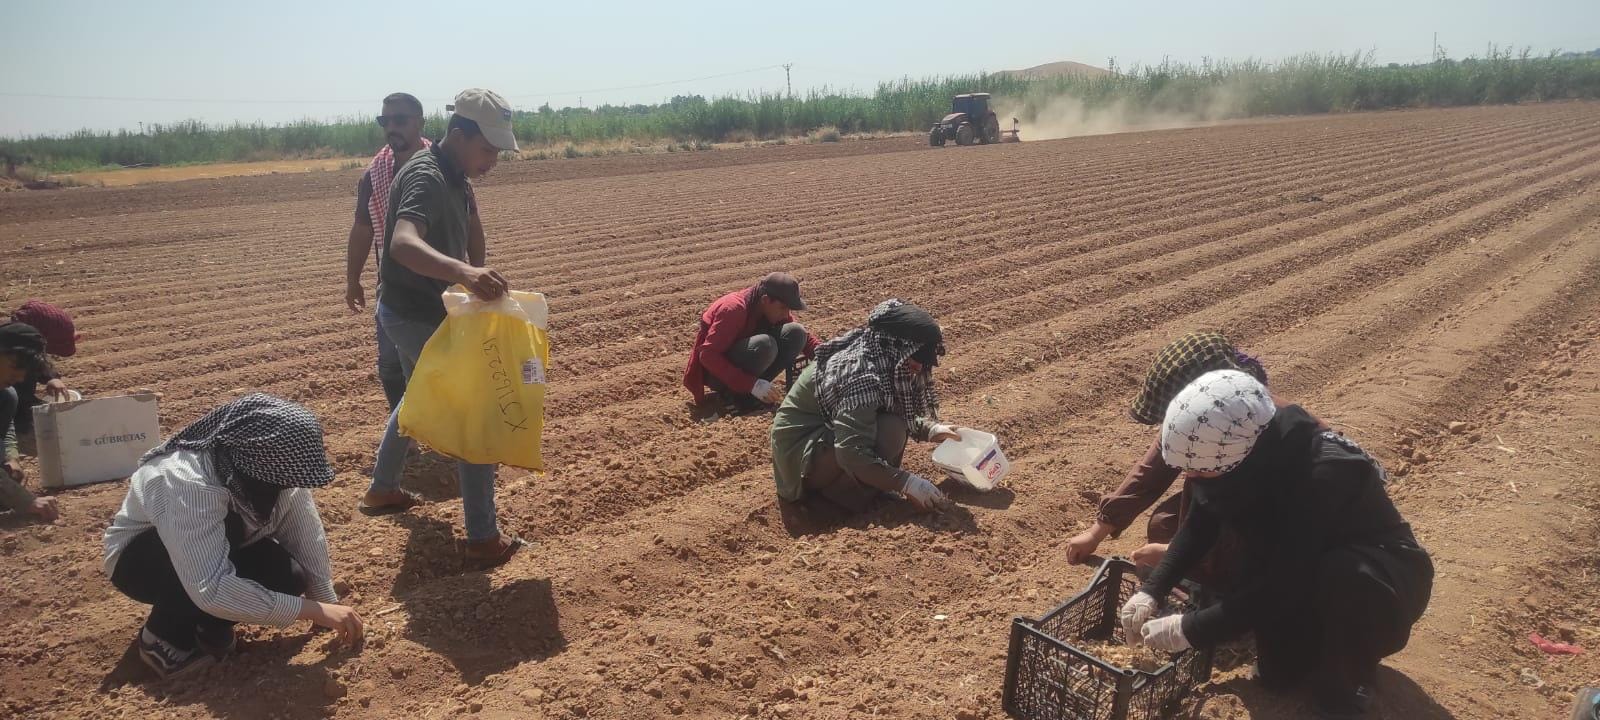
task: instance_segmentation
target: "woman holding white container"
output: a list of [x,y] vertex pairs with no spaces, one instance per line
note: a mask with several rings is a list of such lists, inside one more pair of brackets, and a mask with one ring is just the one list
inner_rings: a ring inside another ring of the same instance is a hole
[[815,494],[853,513],[867,510],[883,493],[899,493],[924,511],[946,503],[946,497],[931,481],[899,467],[908,440],[939,442],[960,437],[956,428],[937,422],[938,399],[932,383],[932,372],[944,350],[941,330],[930,314],[916,306],[894,298],[875,307],[865,324],[818,347],[816,357],[795,382],[775,416],[771,434],[774,477],[779,498],[793,503]]

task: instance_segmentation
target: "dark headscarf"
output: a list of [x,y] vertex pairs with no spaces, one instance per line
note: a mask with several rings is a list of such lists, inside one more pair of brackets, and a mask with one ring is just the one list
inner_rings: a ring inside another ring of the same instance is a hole
[[1259,360],[1236,349],[1226,336],[1213,332],[1193,332],[1178,338],[1159,351],[1146,378],[1143,389],[1133,402],[1130,415],[1137,422],[1148,425],[1160,424],[1172,399],[1190,383],[1207,373],[1220,370],[1237,370],[1247,373],[1263,384],[1267,385],[1267,374]]
[[43,335],[32,326],[21,322],[9,321],[0,323],[0,352],[12,353],[17,358],[22,370],[26,371],[31,376],[38,374],[49,366],[45,358],[46,343]]
[[[937,418],[938,397],[932,386],[931,371],[942,351],[942,333],[938,325],[926,311],[897,299],[890,299],[877,306],[869,316],[867,325],[853,330],[820,346],[816,353],[819,403],[828,417],[862,407],[876,407],[909,419],[918,417]],[[919,355],[925,356],[923,371],[912,373],[903,362]]]
[[328,485],[335,475],[328,462],[320,423],[312,413],[300,405],[266,394],[256,393],[241,398],[213,410],[143,456],[141,463],[178,450],[208,452],[220,480],[233,496],[236,507],[258,525],[270,517],[279,491],[285,488],[318,488]]

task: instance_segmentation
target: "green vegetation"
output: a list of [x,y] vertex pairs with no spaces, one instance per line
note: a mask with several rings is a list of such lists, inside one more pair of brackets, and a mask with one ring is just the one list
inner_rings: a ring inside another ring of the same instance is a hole
[[[532,156],[571,157],[586,154],[577,147],[628,141],[659,144],[677,150],[701,149],[713,142],[762,140],[819,132],[825,141],[843,134],[924,130],[947,111],[952,94],[977,91],[994,93],[997,105],[1025,117],[1064,97],[1084,106],[1218,118],[1356,111],[1386,108],[1470,105],[1600,97],[1600,57],[1593,53],[1537,56],[1492,48],[1487,56],[1410,65],[1378,65],[1370,54],[1302,56],[1275,63],[1247,60],[1147,66],[1097,77],[1070,75],[1030,80],[997,73],[886,82],[870,94],[850,94],[823,88],[798,97],[768,94],[733,97],[678,96],[663,104],[554,109],[548,106],[516,115],[516,134]],[[161,165],[299,157],[364,156],[382,144],[383,132],[368,119],[350,119],[334,122],[302,121],[280,126],[249,125],[209,126],[196,121],[147,127],[140,132],[79,132],[63,136],[0,140],[0,156],[56,172],[111,166]],[[435,116],[428,121],[429,133],[441,132],[445,119]]]

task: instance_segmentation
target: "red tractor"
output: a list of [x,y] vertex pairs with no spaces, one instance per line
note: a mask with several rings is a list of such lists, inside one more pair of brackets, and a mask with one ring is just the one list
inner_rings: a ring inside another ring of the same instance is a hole
[[929,142],[931,146],[941,147],[952,138],[958,145],[999,143],[1003,140],[996,114],[989,108],[990,93],[959,94],[953,98],[951,112],[929,130]]

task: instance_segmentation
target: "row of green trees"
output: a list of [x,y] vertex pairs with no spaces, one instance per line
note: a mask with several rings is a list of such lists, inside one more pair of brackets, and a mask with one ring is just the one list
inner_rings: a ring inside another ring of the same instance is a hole
[[[1338,112],[1407,107],[1450,106],[1600,98],[1600,55],[1536,55],[1493,49],[1486,56],[1408,65],[1375,63],[1370,53],[1301,56],[1273,63],[1251,60],[1146,66],[1095,76],[1074,74],[1031,80],[1008,74],[980,74],[882,82],[870,95],[819,88],[794,97],[770,93],[707,98],[698,95],[678,96],[665,103],[554,109],[548,106],[516,114],[518,140],[532,146],[621,141],[655,142],[716,141],[794,136],[828,125],[846,132],[890,132],[923,130],[947,111],[953,94],[980,91],[994,93],[997,103],[1025,117],[1066,96],[1088,108],[1114,104],[1137,111],[1202,115],[1211,118]],[[383,143],[383,131],[367,118],[330,121],[307,120],[272,126],[260,124],[209,125],[194,121],[152,126],[137,132],[82,131],[65,135],[0,140],[0,155],[57,172],[107,166],[158,165],[316,156],[363,156]],[[443,132],[444,118],[435,116],[428,123],[429,134]]]

